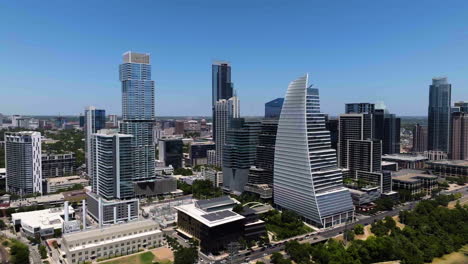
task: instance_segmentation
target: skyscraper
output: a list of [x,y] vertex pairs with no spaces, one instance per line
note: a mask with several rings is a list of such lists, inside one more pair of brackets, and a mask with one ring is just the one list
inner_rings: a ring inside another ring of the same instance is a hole
[[456,160],[468,160],[468,112],[456,112],[452,114],[452,120],[451,143],[451,149],[450,158]]
[[230,126],[232,119],[240,117],[240,110],[239,101],[236,97],[232,97],[227,100],[223,99],[216,102],[214,111],[216,119],[216,131],[215,139],[216,161],[215,166],[222,167],[223,159],[223,153],[224,145],[226,141],[226,133]]
[[274,179],[274,203],[282,208],[294,211],[313,224],[326,227],[340,224],[352,219],[354,211],[349,191],[342,185],[342,171],[337,167],[336,152],[330,146],[330,133],[326,130],[324,114],[320,113],[319,94],[318,89],[308,86],[308,74],[290,83],[286,94],[278,127],[275,150]]
[[219,62],[214,62],[212,65],[212,100],[213,122],[213,136],[215,140],[217,135],[216,130],[216,113],[215,109],[217,101],[224,99],[226,100],[234,96],[233,85],[231,81],[231,67],[229,63],[221,61]]
[[395,114],[390,114],[387,109],[375,109],[373,114],[374,124],[374,139],[381,140],[382,142],[382,154],[391,154],[400,153],[400,130],[401,122],[400,118],[397,118]]
[[155,116],[155,104],[154,91],[155,87],[154,82],[151,78],[150,54],[137,53],[129,51],[123,54],[123,62],[120,66],[120,80],[122,84],[122,115],[123,121],[120,128],[121,133],[133,135],[132,139],[134,164],[135,169],[134,180],[144,180],[155,176],[154,170],[155,148],[152,135]]
[[100,130],[105,128],[106,119],[105,110],[97,109],[93,106],[90,106],[85,109],[84,123],[85,139],[85,151],[87,171],[89,176],[91,175],[91,157],[89,154],[91,147],[91,138],[93,134]]
[[427,127],[425,126],[421,126],[420,124],[416,124],[413,129],[413,138],[412,143],[413,141],[412,151],[415,152],[422,152],[427,151]]
[[347,103],[345,106],[345,112],[346,114],[355,113],[370,113],[370,114],[374,113],[375,108],[375,104],[369,103]]
[[261,123],[257,121],[247,121],[243,118],[234,118],[226,133],[226,141],[223,150],[223,163],[222,167],[223,173],[223,187],[231,192],[240,193],[244,192],[244,187],[248,180],[249,168],[254,165],[256,157],[256,148],[258,144],[258,135],[260,131]]
[[449,154],[450,146],[449,145],[450,133],[451,98],[451,84],[449,84],[446,77],[440,78],[433,78],[430,87],[428,114],[428,150],[432,150],[443,151]]
[[111,130],[104,129],[92,135],[90,156],[91,158],[91,182],[93,192],[101,196],[106,199],[123,199],[132,198],[134,195],[133,183],[134,167],[132,153],[132,135],[119,134]]
[[258,137],[258,144],[256,150],[255,169],[251,169],[248,180],[248,183],[255,184],[267,184],[271,186],[273,185],[274,157],[275,149],[276,137],[278,126],[278,120],[272,119],[267,119],[262,121],[260,131]]
[[278,98],[276,99],[275,99],[266,103],[265,104],[265,116],[263,116],[267,119],[279,119],[282,107],[284,102],[284,98]]
[[171,165],[174,169],[182,168],[183,162],[183,143],[182,139],[164,138],[159,140],[159,160],[164,162],[166,167]]
[[6,180],[6,191],[19,195],[26,195],[36,193],[42,194],[42,180],[41,147],[41,133],[32,131],[25,131],[21,132],[17,132],[5,133],[5,155],[7,179]]
[[373,136],[373,122],[372,115],[367,113],[362,113],[360,114],[344,114],[340,115],[339,120],[338,150],[338,163],[340,167],[344,168],[348,168],[348,140],[372,140]]

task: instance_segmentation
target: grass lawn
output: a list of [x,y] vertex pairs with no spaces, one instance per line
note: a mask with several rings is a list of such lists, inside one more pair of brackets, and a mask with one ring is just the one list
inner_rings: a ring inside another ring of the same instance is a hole
[[127,263],[136,264],[151,264],[153,260],[156,257],[150,252],[147,252],[143,253],[134,255],[121,257],[111,260],[101,262],[99,263],[106,264],[129,264]]
[[445,255],[440,258],[435,258],[432,263],[433,264],[453,264],[468,263],[468,245],[463,246],[459,251],[455,252]]

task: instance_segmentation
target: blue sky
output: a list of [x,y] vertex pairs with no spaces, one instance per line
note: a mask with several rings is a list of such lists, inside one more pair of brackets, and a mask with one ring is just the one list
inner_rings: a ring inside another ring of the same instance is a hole
[[241,99],[241,115],[262,115],[265,101],[284,96],[288,82],[309,71],[311,82],[320,88],[322,111],[334,115],[343,112],[345,102],[367,102],[384,101],[390,111],[402,115],[423,115],[427,114],[428,86],[433,76],[447,76],[452,84],[452,100],[468,100],[468,0],[454,1],[335,1],[255,0],[217,1],[206,0],[128,1],[52,1],[0,1],[0,114],[78,114],[88,105],[95,105],[117,114],[121,113],[120,87],[118,69],[122,53],[129,50],[152,53],[153,78],[156,82],[156,116],[173,115],[209,115],[211,104],[211,61],[218,59],[229,60],[232,65],[232,79]]

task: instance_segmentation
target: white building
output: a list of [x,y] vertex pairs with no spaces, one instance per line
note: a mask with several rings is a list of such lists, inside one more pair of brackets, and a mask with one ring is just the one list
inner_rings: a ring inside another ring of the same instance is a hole
[[69,264],[82,263],[100,258],[119,255],[125,255],[137,252],[141,249],[152,247],[160,247],[163,243],[163,234],[161,230],[157,229],[156,223],[151,220],[146,220],[111,226],[100,229],[93,229],[85,231],[63,235],[62,244],[61,248],[63,249],[65,258]]
[[240,118],[240,103],[237,97],[235,96],[227,100],[223,99],[220,100],[215,103],[215,119],[216,128],[215,143],[216,147],[215,151],[216,157],[216,166],[221,167],[222,165],[223,153],[223,149],[225,144],[226,138],[226,133],[229,128],[232,118]]
[[7,191],[13,193],[20,195],[24,195],[36,193],[42,194],[42,169],[41,146],[41,133],[32,131],[19,132],[5,133],[5,154],[7,178],[6,187]]
[[[41,210],[26,212],[16,213],[12,214],[12,223],[16,226],[21,226],[21,230],[28,236],[34,237],[37,233],[42,237],[50,237],[54,235],[54,230],[62,229],[65,217],[64,207],[60,208],[53,208]],[[70,217],[73,218],[74,216],[74,211],[73,207],[69,206],[68,212]]]

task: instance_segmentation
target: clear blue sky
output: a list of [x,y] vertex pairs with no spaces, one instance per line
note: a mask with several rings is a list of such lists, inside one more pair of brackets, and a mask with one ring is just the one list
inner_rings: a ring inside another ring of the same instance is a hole
[[343,112],[344,103],[359,101],[383,101],[391,111],[401,115],[427,115],[428,87],[433,76],[447,76],[452,84],[452,100],[468,100],[468,1],[422,1],[329,1],[259,0],[213,1],[209,0],[125,1],[53,1],[0,1],[0,114],[78,114],[88,105],[95,105],[118,115],[121,111],[121,95],[118,71],[122,53],[129,50],[152,53],[153,78],[156,82],[156,115],[209,115],[211,104],[211,61],[219,58],[232,62],[232,76],[241,101],[241,115],[262,115],[265,101],[284,96],[289,81],[307,72],[311,73],[311,81],[320,88],[322,111],[334,115]]

